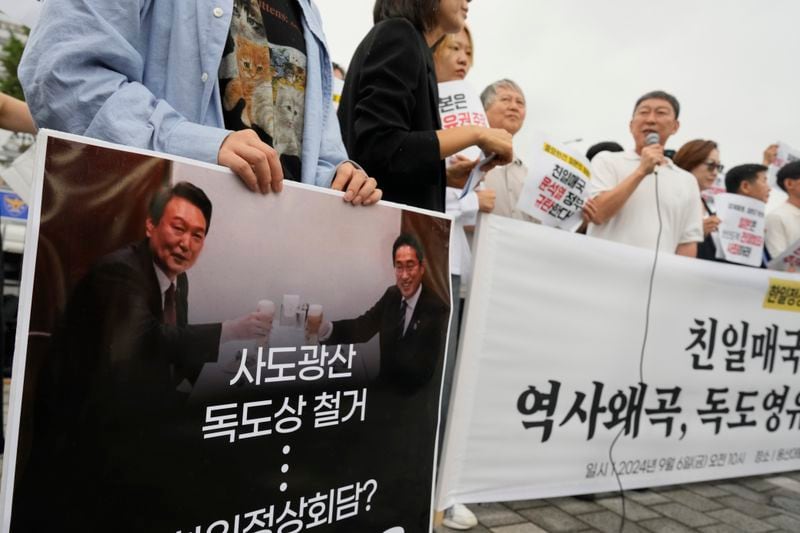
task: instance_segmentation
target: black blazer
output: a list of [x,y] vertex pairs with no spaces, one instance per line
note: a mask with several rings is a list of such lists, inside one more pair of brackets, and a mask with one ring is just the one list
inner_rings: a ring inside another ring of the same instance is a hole
[[[26,505],[16,505],[13,531],[100,531],[113,519],[115,532],[143,531],[148,520],[170,519],[169,509],[179,494],[186,493],[185,479],[192,466],[188,464],[187,443],[195,444],[200,437],[192,438],[202,424],[187,421],[184,395],[176,391],[177,382],[183,377],[196,378],[204,362],[216,360],[221,330],[220,324],[188,325],[188,282],[185,273],[176,279],[176,326],[163,324],[162,298],[148,242],[144,240],[102,257],[76,285],[51,339],[49,356],[36,391],[30,461],[26,470],[17,473],[18,489]],[[42,514],[39,501],[53,502],[53,507]],[[174,530],[171,522],[163,528]]]
[[436,133],[441,127],[438,109],[438,89],[432,54],[422,34],[406,19],[394,18],[377,23],[359,45],[350,64],[338,112],[344,142],[349,156],[362,165],[368,174],[376,178],[383,193],[383,199],[438,211],[444,212],[445,170]]
[[401,335],[400,326],[401,293],[396,286],[389,287],[377,303],[362,315],[354,319],[333,322],[333,332],[325,344],[343,344],[368,342],[375,334],[380,334],[380,377],[401,386],[413,388],[429,381],[443,356],[447,326],[449,307],[423,286],[420,295],[405,333]]

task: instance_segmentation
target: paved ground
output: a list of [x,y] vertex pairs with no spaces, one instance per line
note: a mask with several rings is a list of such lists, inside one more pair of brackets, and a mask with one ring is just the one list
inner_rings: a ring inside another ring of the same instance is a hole
[[[751,532],[800,532],[800,472],[656,488],[640,491],[625,492],[626,521],[623,533],[651,532],[660,533],[676,533],[698,531],[706,533]],[[608,533],[619,533],[622,508],[618,493],[595,494],[595,500],[587,501],[571,497],[502,503],[489,503],[469,506],[478,517],[481,525],[470,531],[474,533],[513,533],[580,532],[598,531]],[[6,379],[4,390],[3,409],[7,416],[9,383]],[[439,526],[436,533],[448,533],[454,530]]]
[[[640,491],[625,491],[626,522],[623,533],[645,532],[674,533],[699,531],[704,533],[751,532],[800,532],[800,472],[662,487]],[[619,533],[622,510],[621,499],[618,493],[596,494],[594,500],[586,501],[572,497],[474,505],[469,506],[478,517],[480,525],[471,531],[475,533],[522,533],[599,531],[609,533]],[[437,533],[453,532],[446,527],[438,527]]]

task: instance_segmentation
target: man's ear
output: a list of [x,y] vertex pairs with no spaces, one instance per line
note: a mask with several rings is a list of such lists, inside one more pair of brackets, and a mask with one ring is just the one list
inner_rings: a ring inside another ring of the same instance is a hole
[[676,118],[674,127],[670,135],[674,135],[679,129],[680,125],[680,121],[677,119]]
[[743,180],[740,184],[737,193],[738,194],[744,195],[749,197],[752,191],[752,184],[747,180]]
[[149,217],[147,217],[145,225],[146,233],[146,237],[151,237],[153,230],[155,226],[153,223],[152,219]]

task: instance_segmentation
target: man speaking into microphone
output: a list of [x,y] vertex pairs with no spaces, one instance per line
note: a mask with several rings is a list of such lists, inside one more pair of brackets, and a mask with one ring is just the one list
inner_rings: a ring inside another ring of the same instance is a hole
[[664,147],[669,137],[678,131],[680,105],[675,97],[663,91],[654,91],[641,96],[636,102],[630,124],[630,130],[635,143],[635,151],[599,153],[592,161],[592,181],[600,192],[589,201],[589,207],[583,211],[590,224],[587,233],[592,236],[653,250],[658,246],[660,251],[695,257],[698,243],[703,240],[702,217],[699,205],[700,193],[696,179],[689,173],[677,167],[664,153]]

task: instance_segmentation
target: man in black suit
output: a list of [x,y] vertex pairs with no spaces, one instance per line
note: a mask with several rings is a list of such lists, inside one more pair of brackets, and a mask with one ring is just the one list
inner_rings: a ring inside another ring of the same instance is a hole
[[[218,324],[188,325],[188,283],[186,273],[199,258],[209,228],[212,209],[210,200],[200,188],[185,182],[155,194],[144,228],[147,238],[102,257],[76,285],[52,337],[50,353],[36,395],[30,468],[19,473],[19,504],[14,507],[12,530],[101,531],[113,524],[116,531],[136,531],[170,517],[184,494],[189,502],[192,448],[197,446],[200,423],[189,418],[180,386],[185,379],[193,383],[205,362],[216,360],[220,344],[229,340],[255,338],[265,334],[270,326],[258,311]],[[42,501],[57,506],[44,513],[37,509]]]
[[[319,332],[320,342],[329,345],[367,342],[378,333],[380,350],[380,371],[378,380],[369,384],[366,419],[350,437],[363,451],[359,456],[360,469],[376,479],[391,479],[391,488],[380,489],[371,500],[373,506],[382,512],[364,516],[364,531],[383,531],[392,526],[402,526],[407,531],[426,531],[430,523],[430,505],[440,384],[450,307],[422,282],[425,272],[424,251],[417,238],[402,233],[394,242],[392,256],[396,281],[369,310],[357,318],[324,323]],[[407,469],[398,469],[396,465],[414,465]]]
[[392,255],[395,270],[396,284],[388,288],[375,305],[358,318],[328,322],[322,328],[320,340],[327,344],[363,343],[369,340],[376,334],[380,334],[380,377],[401,385],[414,386],[426,383],[431,377],[441,357],[446,335],[449,307],[421,282],[425,272],[423,248],[414,236],[402,234],[394,242]]

